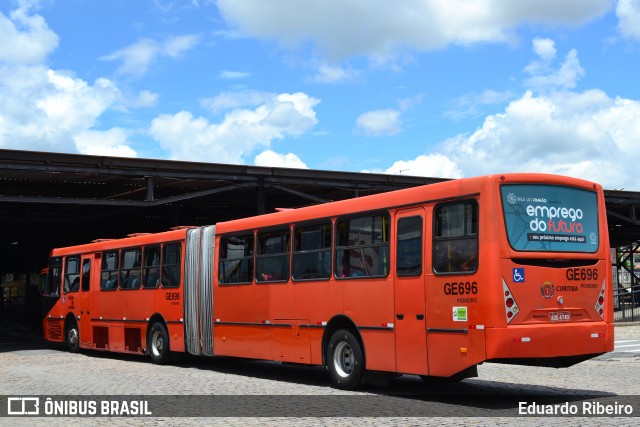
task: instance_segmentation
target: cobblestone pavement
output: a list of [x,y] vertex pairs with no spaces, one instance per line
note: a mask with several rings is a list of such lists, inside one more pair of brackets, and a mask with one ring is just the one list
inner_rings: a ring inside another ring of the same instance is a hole
[[[627,395],[640,395],[640,325],[616,326],[616,351],[562,370],[486,363],[478,367],[479,377],[457,383],[426,384],[416,376],[403,376],[392,381],[388,387],[366,386],[358,392],[347,392],[331,388],[325,372],[321,368],[226,358],[193,358],[184,356],[168,367],[153,365],[144,357],[92,352],[71,355],[58,346],[0,334],[0,396],[115,395],[169,395],[192,396],[202,395],[231,396],[226,402],[233,402],[234,396],[248,406],[266,397],[264,404],[278,404],[273,413],[286,417],[224,417],[202,418],[189,417],[89,418],[0,418],[0,425],[261,425],[361,425],[511,425],[515,422],[522,425],[548,425],[560,422],[564,425],[638,425],[638,418],[547,418],[524,417],[520,418],[496,416],[500,407],[513,408],[514,399],[542,400],[551,396],[554,402],[578,402],[593,397],[605,397],[623,401]],[[331,402],[341,402],[348,406],[369,402],[374,414],[381,406],[392,407],[391,417],[298,417],[314,410],[308,406],[327,404]],[[424,414],[426,408],[437,408],[437,417],[410,417],[405,414]],[[483,417],[458,417],[475,412]],[[197,397],[193,397],[193,406],[198,404]]]

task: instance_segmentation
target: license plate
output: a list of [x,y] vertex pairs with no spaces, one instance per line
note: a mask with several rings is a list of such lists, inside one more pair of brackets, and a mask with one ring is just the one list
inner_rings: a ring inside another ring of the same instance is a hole
[[555,322],[570,321],[570,312],[562,311],[560,312],[550,312],[549,314],[549,318],[551,322]]

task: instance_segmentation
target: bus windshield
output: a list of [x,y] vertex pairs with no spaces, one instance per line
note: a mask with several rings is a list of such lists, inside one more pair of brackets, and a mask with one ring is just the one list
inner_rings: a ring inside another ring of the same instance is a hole
[[568,252],[594,253],[598,250],[599,241],[597,207],[597,197],[595,192],[570,187],[535,184],[511,184],[501,186],[501,193],[503,210],[508,239],[512,248],[519,251]]

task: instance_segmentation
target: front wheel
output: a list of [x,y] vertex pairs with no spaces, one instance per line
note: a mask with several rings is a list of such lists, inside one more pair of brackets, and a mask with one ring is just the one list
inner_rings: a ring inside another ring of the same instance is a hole
[[70,319],[67,324],[65,332],[65,343],[69,352],[73,353],[77,353],[80,349],[79,338],[79,331],[76,319]]
[[347,330],[339,330],[331,336],[327,350],[326,360],[330,378],[333,384],[338,388],[348,390],[352,390],[358,388],[361,384],[365,372],[363,351],[359,342],[351,332]]
[[148,352],[153,363],[160,364],[166,364],[170,359],[170,348],[168,334],[166,329],[163,324],[156,322],[149,329],[147,341]]

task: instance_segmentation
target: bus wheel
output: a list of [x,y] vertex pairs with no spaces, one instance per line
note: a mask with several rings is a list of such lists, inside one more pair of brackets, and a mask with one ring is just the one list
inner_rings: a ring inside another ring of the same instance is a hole
[[365,372],[364,365],[364,359],[361,345],[351,332],[343,329],[338,331],[333,334],[329,342],[326,359],[330,378],[333,384],[338,388],[348,390],[352,390],[358,388],[362,381]]
[[170,359],[170,351],[168,334],[165,327],[160,322],[155,322],[149,330],[147,342],[148,352],[153,363],[160,364],[166,364]]
[[65,343],[69,352],[74,353],[78,352],[80,348],[79,341],[79,332],[77,323],[75,319],[70,319],[67,324],[65,334]]

